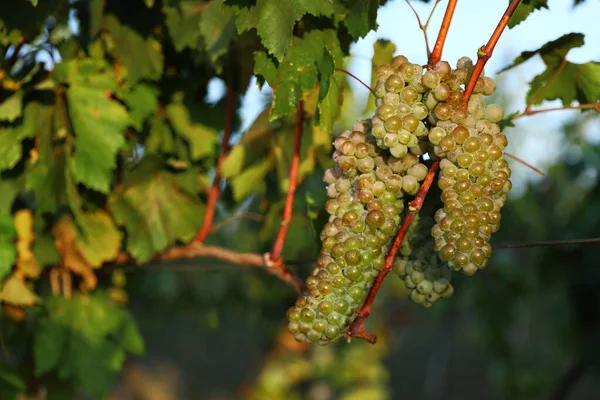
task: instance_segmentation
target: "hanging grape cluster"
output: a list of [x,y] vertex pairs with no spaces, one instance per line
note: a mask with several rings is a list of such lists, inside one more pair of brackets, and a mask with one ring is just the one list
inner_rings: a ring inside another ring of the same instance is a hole
[[372,119],[356,121],[352,131],[344,131],[334,142],[334,167],[326,172],[324,178],[330,199],[325,206],[330,217],[320,236],[322,247],[316,266],[306,281],[306,290],[288,311],[289,329],[297,340],[326,344],[342,337],[364,301],[378,273],[384,266],[387,251],[400,226],[406,204],[417,193],[428,172],[427,160],[439,157],[441,171],[437,180],[442,196],[427,198],[421,213],[408,231],[395,264],[395,270],[409,290],[409,299],[428,307],[439,299],[451,296],[454,290],[450,280],[451,270],[461,270],[469,276],[486,266],[491,255],[490,237],[499,228],[501,208],[511,187],[509,167],[503,156],[507,141],[496,122],[503,118],[503,109],[496,104],[485,105],[484,96],[495,92],[495,81],[485,76],[480,77],[467,107],[463,107],[464,87],[473,69],[472,61],[465,57],[459,60],[455,70],[444,60],[426,70],[398,55],[389,63],[377,68],[376,111]]

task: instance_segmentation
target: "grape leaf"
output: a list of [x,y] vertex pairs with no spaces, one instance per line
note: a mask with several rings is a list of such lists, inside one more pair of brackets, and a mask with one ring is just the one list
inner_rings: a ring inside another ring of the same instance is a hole
[[316,116],[316,121],[320,129],[326,132],[331,132],[333,128],[333,125],[339,116],[343,99],[342,93],[343,83],[343,77],[331,77],[330,86],[326,95],[318,104],[318,112]]
[[112,178],[112,172],[116,165],[116,154],[124,145],[124,131],[129,123],[129,117],[124,107],[108,98],[106,93],[114,88],[114,81],[109,71],[97,69],[92,60],[83,60],[70,77],[71,85],[66,92],[72,124],[75,132],[75,156],[69,160],[69,166],[71,173],[77,182],[82,183],[92,189],[105,193],[109,191]]
[[14,241],[16,238],[16,232],[12,217],[8,214],[0,214],[0,281],[10,272],[16,260],[16,247]]
[[523,0],[519,5],[509,20],[508,27],[512,28],[518,25],[522,22],[533,12],[542,8],[548,9],[547,0]]
[[158,95],[159,91],[156,87],[146,84],[138,84],[124,94],[124,100],[129,108],[131,121],[133,126],[136,130],[141,131],[143,127],[145,120],[156,112],[158,108]]
[[21,158],[22,153],[21,140],[18,129],[11,127],[0,127],[0,171],[11,169],[18,163]]
[[35,375],[39,376],[54,369],[58,365],[67,342],[69,331],[65,326],[59,325],[52,322],[48,319],[42,319],[35,332],[34,343],[35,369]]
[[222,65],[216,61],[227,52],[231,42],[236,36],[235,18],[232,9],[223,5],[223,0],[217,0],[208,3],[202,14],[200,30],[205,43],[205,49],[209,56],[211,61],[216,67],[217,73],[221,74]]
[[334,11],[334,7],[332,2],[320,0],[281,0],[277,1],[267,0],[258,0],[255,6],[249,9],[243,8],[237,10],[238,15],[236,21],[237,28],[239,34],[256,27],[258,34],[261,38],[265,48],[279,60],[282,60],[286,51],[292,50],[294,46],[292,42],[293,30],[295,23],[300,20],[303,15],[307,13],[317,16],[321,15],[330,16]]
[[346,2],[347,13],[344,15],[343,21],[350,34],[354,40],[365,37],[371,30],[376,30],[378,26],[376,19],[377,19],[377,12],[380,5],[378,0],[365,1],[363,0],[351,0]]
[[182,0],[184,1],[172,2],[165,1],[163,7],[163,12],[166,17],[166,23],[171,39],[176,50],[181,51],[187,47],[196,49],[198,40],[201,34],[201,29],[200,24],[203,14],[197,11],[198,4],[196,0]]
[[0,398],[8,400],[17,400],[22,399],[26,390],[26,386],[23,375],[18,369],[19,368],[10,366],[5,363],[0,363]]
[[122,25],[114,15],[105,16],[104,24],[105,28],[110,32],[111,38],[111,43],[110,50],[112,54],[127,70],[127,77],[130,82],[134,83],[142,79],[158,80],[162,74],[164,59],[160,42],[152,37],[144,38],[135,30],[125,25]]
[[110,217],[105,211],[99,210],[92,212],[84,212],[82,223],[83,235],[78,235],[75,241],[76,247],[88,263],[93,267],[99,267],[105,262],[115,259],[119,253],[122,238],[122,234],[117,228]]
[[23,280],[14,275],[12,275],[5,281],[3,286],[0,289],[0,301],[19,306],[30,306],[42,301],[32,290],[28,288]]
[[9,122],[13,122],[16,119],[22,115],[22,101],[23,93],[20,89],[2,100],[0,103],[0,121],[5,120]]
[[584,42],[584,35],[580,33],[569,33],[553,41],[547,43],[537,50],[522,52],[513,62],[513,63],[501,69],[498,73],[503,72],[518,66],[532,57],[539,54],[544,59],[552,59],[552,61],[561,61],[571,49],[583,46]]
[[[584,35],[579,33],[570,33],[544,45],[540,49],[524,52],[514,60],[512,64],[504,68],[501,72],[519,65],[536,55],[540,55],[546,67],[545,71],[533,78],[526,99],[528,103],[537,95],[534,104],[539,104],[546,100],[560,99],[564,105],[569,105],[575,100],[582,104],[587,103],[593,103],[600,100],[600,62],[591,61],[587,63],[579,64],[566,61],[566,54],[572,49],[584,45]],[[556,76],[556,71],[560,69]]]
[[131,184],[125,183],[124,189],[111,195],[109,202],[111,211],[118,224],[124,227],[127,233],[126,246],[129,253],[140,263],[148,261],[154,254],[163,250],[178,241],[186,242],[192,239],[199,230],[205,208],[194,195],[184,192],[177,183],[174,174],[164,172],[157,174],[150,178]]
[[[47,302],[48,314],[40,319],[34,338],[35,372],[37,376],[56,369],[60,378],[73,380],[75,385],[80,386],[87,394],[97,398],[104,398],[107,391],[111,388],[113,380],[125,360],[126,351],[143,349],[143,343],[130,315],[118,307],[101,291],[91,295],[79,295],[71,299],[60,297],[50,297]],[[125,336],[128,340],[124,341]]]
[[[257,52],[255,57],[256,71],[260,75],[264,70],[268,73],[264,77],[273,89],[274,95],[271,117],[272,120],[294,112],[298,102],[305,92],[312,90],[319,81],[323,85],[328,85],[327,81],[331,78],[332,69],[326,66],[331,60],[324,56],[326,50],[331,56],[334,66],[342,64],[343,55],[335,30],[324,30],[322,31],[312,31],[305,34],[303,38],[294,37],[291,46],[282,61],[276,69],[274,62],[263,54]],[[322,93],[319,97],[324,98],[326,93]],[[278,74],[272,74],[275,67]]]
[[216,130],[200,123],[192,122],[187,108],[183,103],[182,95],[178,94],[174,96],[174,101],[166,107],[166,111],[172,126],[178,135],[187,140],[190,147],[191,159],[196,160],[211,155],[214,151],[216,143],[218,139]]
[[266,186],[264,177],[271,171],[274,164],[274,159],[270,154],[258,162],[244,169],[241,173],[230,180],[235,200],[239,201],[253,193],[264,193]]

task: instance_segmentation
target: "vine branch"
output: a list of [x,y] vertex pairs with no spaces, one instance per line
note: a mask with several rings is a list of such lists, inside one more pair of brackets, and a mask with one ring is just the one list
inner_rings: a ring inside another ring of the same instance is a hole
[[429,65],[433,65],[440,61],[443,49],[453,16],[458,0],[449,0],[448,4],[438,35],[434,48],[428,60]]
[[225,121],[223,137],[221,145],[221,153],[218,158],[213,182],[209,192],[206,209],[202,226],[194,241],[203,242],[211,231],[211,228],[215,213],[216,206],[220,193],[221,170],[221,166],[225,159],[229,150],[229,143],[232,130],[234,104],[235,102],[235,92],[232,85],[230,84],[227,91],[227,95],[225,115]]
[[560,378],[559,382],[551,396],[551,400],[564,400],[568,398],[570,393],[583,376],[587,371],[587,366],[580,360],[575,362],[571,365],[565,370]]
[[511,120],[515,120],[523,117],[528,116],[549,112],[565,110],[575,110],[580,109],[578,110],[589,109],[594,109],[595,111],[600,113],[600,100],[599,102],[565,106],[548,108],[535,110],[528,109],[526,108],[522,113],[518,114],[511,118]]
[[386,276],[393,268],[394,259],[401,245],[410,226],[422,207],[423,203],[432,184],[439,166],[439,160],[436,160],[432,165],[416,196],[409,204],[409,209],[386,257],[384,268],[380,271],[373,284],[361,309],[356,312],[358,316],[349,327],[347,333],[348,339],[355,337],[364,339],[371,343],[376,343],[376,336],[367,331],[364,322],[370,314],[371,308],[377,294]]
[[491,36],[487,44],[482,46],[478,51],[478,60],[468,81],[465,90],[463,108],[466,109],[470,98],[477,82],[488,60],[492,55],[494,49],[501,35],[521,0],[511,0],[509,5]]
[[418,23],[420,30],[422,30],[424,37],[427,54],[428,60],[432,59],[431,58],[431,52],[429,43],[428,39],[427,30],[429,23],[434,13],[437,6],[442,0],[436,0],[426,21],[423,25],[417,12],[409,0],[405,0],[408,5],[414,13]]
[[[262,254],[256,253],[243,253],[217,246],[208,246],[196,241],[193,241],[188,244],[183,246],[175,246],[154,257],[151,261],[171,261],[187,259],[204,258],[211,258],[243,267],[258,267],[277,277],[299,293],[303,291],[304,283],[300,278],[287,269],[283,263],[276,265],[269,260],[269,253]],[[127,264],[132,261],[129,255],[125,253],[121,253],[114,262],[117,264]],[[189,271],[194,268],[188,268]],[[200,267],[196,269],[204,269]]]
[[499,249],[522,248],[545,247],[566,245],[579,244],[600,243],[600,238],[588,238],[584,239],[563,240],[549,241],[532,242],[522,243],[518,243],[499,245],[493,246],[493,249]]
[[303,101],[300,100],[296,111],[295,132],[294,147],[289,174],[289,185],[280,228],[271,253],[270,252],[269,258],[276,266],[280,264],[283,265],[283,261],[281,257],[290,223],[292,218],[293,210],[294,198],[299,176],[299,169],[302,129],[303,131]]

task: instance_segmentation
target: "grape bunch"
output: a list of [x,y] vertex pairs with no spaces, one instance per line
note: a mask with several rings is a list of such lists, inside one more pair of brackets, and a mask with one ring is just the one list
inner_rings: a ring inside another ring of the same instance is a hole
[[395,56],[391,63],[379,66],[376,72],[376,113],[371,119],[356,121],[352,131],[345,131],[335,139],[333,159],[337,165],[324,174],[329,198],[325,207],[330,217],[320,236],[322,248],[314,269],[306,281],[306,290],[288,311],[289,329],[298,341],[325,344],[340,338],[355,318],[380,270],[384,267],[386,253],[399,228],[409,197],[417,194],[428,172],[427,159],[440,159],[439,190],[438,199],[428,196],[420,214],[408,231],[394,269],[410,291],[409,299],[428,307],[439,299],[451,296],[454,290],[450,282],[451,270],[461,270],[468,276],[485,267],[491,254],[490,237],[499,229],[500,211],[511,188],[510,169],[503,156],[507,141],[497,124],[503,117],[503,109],[497,104],[486,105],[484,97],[495,92],[495,83],[490,77],[479,77],[472,96],[464,108],[464,86],[472,74],[473,62],[466,57],[461,58],[454,69],[444,60],[425,70],[419,65],[410,63],[404,56]]
[[356,318],[356,310],[361,307],[376,276],[384,266],[387,250],[399,227],[404,206],[404,194],[416,193],[427,173],[427,167],[420,163],[417,156],[410,154],[397,158],[379,149],[372,134],[370,120],[356,122],[352,132],[346,130],[334,142],[335,150],[333,158],[337,166],[326,171],[324,177],[330,199],[326,203],[326,210],[330,216],[320,235],[322,248],[314,269],[306,281],[306,292],[299,297],[295,305],[288,310],[289,329],[298,341],[307,341],[326,344],[341,337],[350,323]]
[[511,170],[504,157],[504,149],[508,143],[497,123],[505,116],[502,107],[496,104],[485,105],[484,95],[491,95],[495,90],[495,83],[491,78],[483,76],[478,79],[474,92],[468,102],[468,108],[463,109],[464,94],[460,86],[469,78],[472,68],[472,61],[464,56],[458,61],[456,70],[445,76],[439,74],[439,83],[435,90],[442,86],[449,88],[449,96],[445,99],[433,100],[427,105],[430,110],[428,120],[435,125],[429,132],[429,138],[436,156],[442,159],[440,163],[441,171],[438,181],[443,205],[434,215],[436,223],[430,232],[435,239],[434,248],[453,270],[461,270],[468,275],[472,275],[478,270],[486,267],[492,252],[489,242],[492,234],[499,229],[501,217],[500,211],[512,186],[510,180]]
[[429,307],[439,299],[450,297],[454,292],[454,288],[450,282],[451,272],[447,262],[440,259],[438,253],[434,251],[434,240],[430,233],[432,225],[436,222],[429,216],[423,216],[417,215],[410,227],[399,250],[397,259],[394,265],[394,271],[403,280],[404,284],[409,291],[409,299],[416,303]]

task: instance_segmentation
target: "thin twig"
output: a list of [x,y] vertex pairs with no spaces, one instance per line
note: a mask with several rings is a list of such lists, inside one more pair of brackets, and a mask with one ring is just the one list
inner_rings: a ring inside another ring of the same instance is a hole
[[261,214],[253,212],[242,212],[228,217],[216,224],[213,224],[211,228],[211,233],[217,231],[227,224],[234,221],[239,220],[250,220],[258,222],[264,222],[265,216]]
[[14,50],[9,59],[7,63],[9,66],[9,70],[13,67],[17,60],[20,52],[22,48],[25,43],[24,39],[21,39],[18,44],[14,46]]
[[428,61],[429,65],[433,65],[440,61],[444,45],[449,29],[458,0],[449,0],[443,20],[438,35],[434,48]]
[[349,338],[356,337],[364,339],[371,343],[375,343],[376,336],[368,332],[364,326],[364,322],[369,316],[372,305],[379,290],[386,276],[393,268],[393,264],[396,254],[399,249],[410,226],[420,210],[427,194],[434,180],[437,171],[439,167],[439,160],[436,160],[432,165],[416,196],[409,204],[409,210],[394,240],[386,257],[384,267],[379,273],[373,284],[361,309],[356,312],[358,316],[354,322],[350,326],[346,334]]
[[552,241],[530,242],[524,243],[520,243],[506,244],[493,246],[493,249],[502,249],[523,248],[544,247],[557,246],[579,244],[600,243],[600,238],[588,238],[584,239],[562,240]]
[[375,92],[372,88],[357,77],[353,74],[346,70],[341,68],[336,68],[333,70],[337,71],[342,72],[348,75],[356,80],[360,83],[365,87],[375,96]]
[[574,110],[593,109],[600,113],[600,101],[595,103],[583,104],[577,105],[573,105],[557,107],[549,108],[534,110],[526,110],[519,114],[518,114],[511,118],[511,120],[515,120],[523,117],[528,116],[549,112],[565,110]]
[[587,370],[587,366],[583,361],[579,360],[574,363],[567,368],[562,375],[559,381],[557,386],[551,395],[551,400],[564,400],[568,398],[570,393],[583,376]]
[[230,84],[227,91],[227,97],[223,138],[221,145],[221,153],[219,156],[215,170],[215,176],[208,197],[206,209],[204,216],[203,224],[195,240],[199,242],[203,242],[211,231],[211,228],[215,213],[216,204],[220,195],[221,166],[225,159],[229,150],[229,142],[232,130],[234,104],[235,100],[235,92],[232,85]]
[[415,15],[420,29],[422,30],[424,37],[426,48],[428,61],[431,57],[431,52],[427,32],[427,28],[437,6],[442,0],[436,0],[433,6],[426,22],[423,25],[417,12],[409,0],[406,0],[406,2],[411,9]]
[[515,160],[520,163],[531,169],[539,174],[543,176],[545,176],[545,173],[539,169],[530,164],[518,157],[510,153],[506,152],[504,154],[508,157]]
[[505,12],[491,36],[487,44],[482,46],[478,51],[478,59],[471,76],[465,88],[463,108],[466,109],[468,105],[468,102],[472,94],[476,84],[488,60],[492,55],[494,49],[501,35],[509,21],[512,15],[518,6],[521,0],[511,0],[511,1]]
[[281,258],[287,234],[292,217],[295,192],[297,187],[299,176],[300,153],[302,132],[303,128],[303,101],[300,100],[297,108],[295,126],[295,134],[294,147],[289,174],[289,186],[283,213],[281,225],[270,256],[270,260],[276,264],[283,263]]

